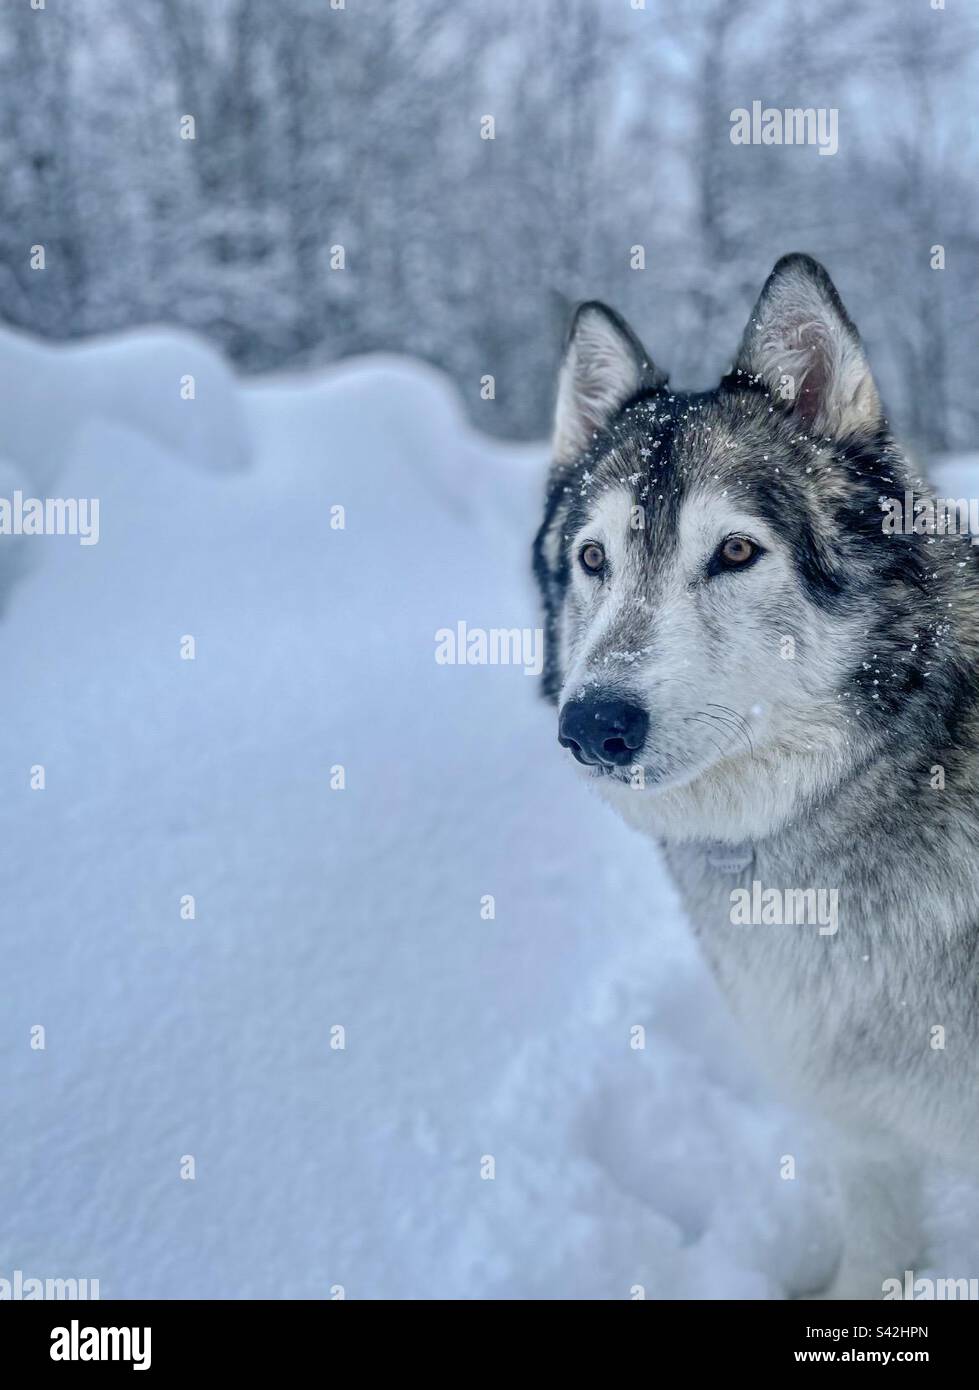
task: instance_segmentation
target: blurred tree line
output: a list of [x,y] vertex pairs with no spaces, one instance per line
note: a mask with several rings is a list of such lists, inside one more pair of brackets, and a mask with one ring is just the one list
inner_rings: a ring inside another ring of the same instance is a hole
[[[546,432],[554,366],[569,304],[582,297],[604,297],[626,313],[679,386],[708,386],[726,365],[756,292],[775,259],[786,250],[808,250],[826,262],[867,341],[892,415],[917,443],[936,449],[972,447],[976,425],[977,147],[977,25],[964,6],[932,0],[824,0],[816,7],[752,0],[307,0],[43,0],[5,0],[0,35],[0,136],[4,197],[0,221],[0,316],[49,338],[71,338],[159,320],[179,323],[216,341],[245,372],[318,363],[377,349],[422,355],[452,374],[482,429],[524,437]],[[730,112],[757,99],[765,106],[838,108],[839,152],[827,158],[810,146],[733,146]],[[33,245],[45,247],[44,272],[30,268]],[[480,381],[495,377],[495,400],[482,400]]]

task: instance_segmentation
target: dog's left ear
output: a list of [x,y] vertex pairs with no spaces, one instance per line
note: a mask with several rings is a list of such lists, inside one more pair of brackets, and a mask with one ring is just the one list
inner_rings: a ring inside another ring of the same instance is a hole
[[882,423],[881,404],[860,338],[826,270],[811,257],[796,253],[780,258],[766,282],[747,325],[729,383],[736,386],[739,372],[760,379],[775,400],[794,412],[814,433],[836,437],[872,432]]
[[590,301],[579,306],[573,317],[559,375],[553,434],[553,457],[556,464],[570,463],[588,450],[597,432],[605,426],[629,399],[644,389],[658,389],[666,384],[667,378],[654,367],[638,337],[618,314],[600,302]]

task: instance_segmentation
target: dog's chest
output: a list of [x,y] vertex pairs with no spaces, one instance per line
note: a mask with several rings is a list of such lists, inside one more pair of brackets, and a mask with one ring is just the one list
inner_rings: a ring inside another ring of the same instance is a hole
[[925,1133],[934,1151],[956,1162],[974,1162],[974,1137],[979,1120],[979,932],[976,925],[979,896],[979,861],[959,850],[932,857],[886,836],[869,847],[860,840],[827,842],[821,853],[811,832],[790,843],[728,848],[689,845],[665,847],[664,853],[700,947],[762,1065],[784,1081],[795,1096],[857,1131],[899,1134],[916,1144]]
[[872,1057],[877,1064],[898,1069],[906,1049],[908,1027],[921,1031],[921,1054],[926,1051],[927,1033],[924,1000],[910,991],[907,964],[891,940],[883,945],[879,905],[848,884],[843,891],[827,865],[801,863],[749,845],[737,846],[671,846],[664,852],[702,952],[761,1060],[773,1071],[790,1079],[794,1089],[816,1097],[831,1092],[837,1105],[850,1085],[856,1059]]

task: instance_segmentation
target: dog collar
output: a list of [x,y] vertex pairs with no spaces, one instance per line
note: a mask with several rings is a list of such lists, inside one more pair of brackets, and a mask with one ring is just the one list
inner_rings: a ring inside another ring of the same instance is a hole
[[713,841],[706,844],[706,855],[708,863],[713,869],[726,874],[739,874],[753,864],[755,856],[754,846],[749,842],[734,844],[718,841]]

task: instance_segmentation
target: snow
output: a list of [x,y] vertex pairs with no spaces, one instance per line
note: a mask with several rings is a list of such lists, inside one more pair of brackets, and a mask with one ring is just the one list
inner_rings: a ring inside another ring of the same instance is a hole
[[[312,376],[239,386],[198,341],[150,332],[59,351],[5,335],[0,360],[27,385],[9,397],[0,482],[101,499],[101,542],[85,548],[73,537],[21,538],[26,567],[3,570],[11,539],[0,540],[0,572],[7,587],[0,743],[4,901],[3,958],[0,1276],[97,1277],[106,1297],[408,1297],[775,1297],[829,1272],[836,1250],[835,1205],[813,1131],[758,1078],[691,943],[653,848],[628,832],[573,776],[556,745],[553,713],[519,666],[440,666],[433,660],[437,628],[537,626],[527,555],[542,486],[543,451],[495,444],[465,426],[458,397],[438,373],[403,359],[367,358]],[[958,1202],[937,1220],[951,1274],[965,1257]],[[195,371],[197,398],[174,409],[174,381]],[[779,1177],[784,1154],[796,1157],[796,1180]],[[196,659],[179,659],[183,636],[195,637]],[[345,530],[330,529],[333,506],[345,507]],[[196,898],[194,921],[179,914],[184,894]],[[495,919],[480,917],[483,895],[495,896]],[[345,767],[345,789],[330,789],[334,765]],[[29,784],[36,764],[46,769],[43,792]],[[29,1046],[40,1023],[46,1048]]]
[[245,465],[248,455],[242,408],[234,376],[219,354],[202,340],[190,334],[163,329],[127,333],[70,344],[52,345],[5,328],[0,334],[0,374],[8,407],[4,412],[2,452],[40,490],[51,488],[79,435],[90,423],[119,423],[142,432],[181,463],[209,470],[235,470]]
[[971,498],[979,496],[979,453],[960,453],[942,457],[930,471],[937,490],[936,495],[944,497],[962,497]]

